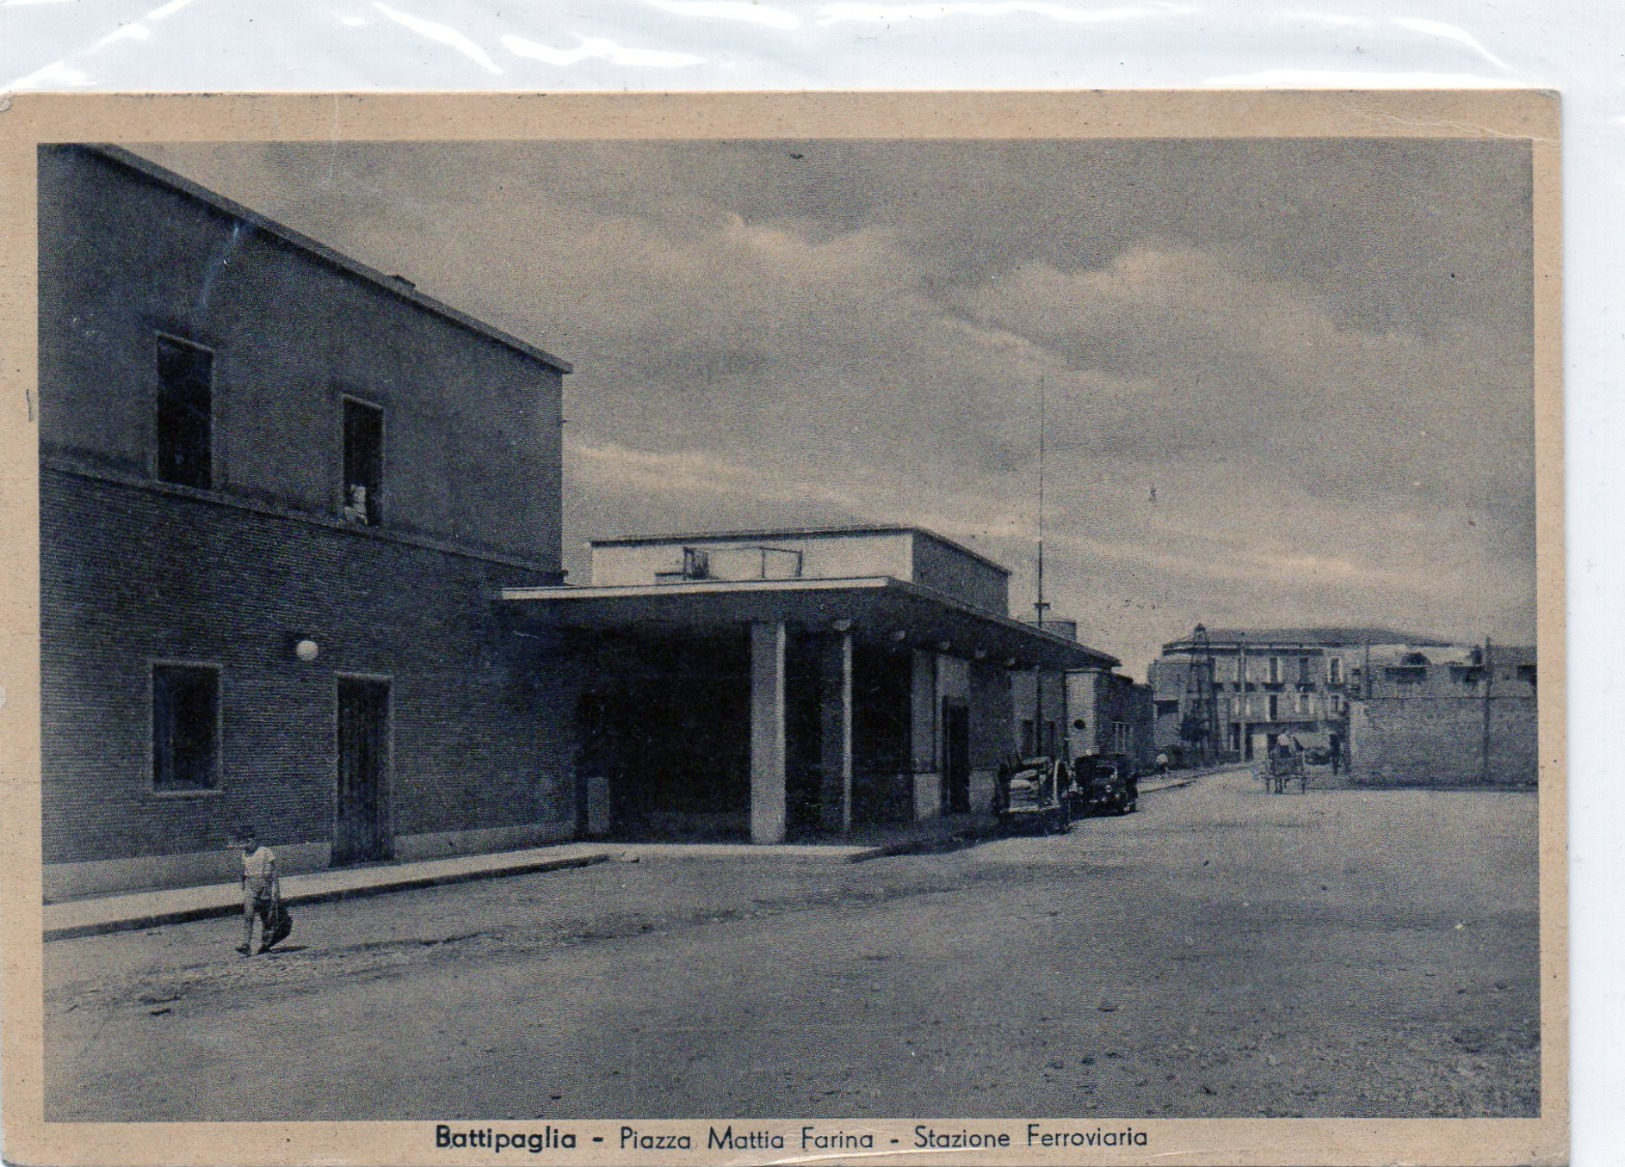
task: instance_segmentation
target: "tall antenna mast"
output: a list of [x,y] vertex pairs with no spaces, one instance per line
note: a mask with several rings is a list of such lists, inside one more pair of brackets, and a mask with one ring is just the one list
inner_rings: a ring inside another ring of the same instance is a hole
[[[1041,375],[1039,398],[1038,491],[1037,531],[1038,535],[1037,564],[1037,591],[1035,605],[1035,622],[1038,629],[1043,629],[1045,612],[1049,606],[1044,597],[1044,463],[1046,418],[1045,414],[1046,380]],[[1034,675],[1035,714],[1033,723],[1035,753],[1049,755],[1051,742],[1046,741],[1043,695],[1043,674],[1041,664],[1035,664]]]
[[1049,607],[1044,598],[1044,494],[1045,482],[1044,473],[1046,422],[1046,379],[1041,375],[1039,399],[1038,484],[1037,540],[1037,595],[1035,604],[1036,622],[1039,627],[1043,627],[1045,610]]

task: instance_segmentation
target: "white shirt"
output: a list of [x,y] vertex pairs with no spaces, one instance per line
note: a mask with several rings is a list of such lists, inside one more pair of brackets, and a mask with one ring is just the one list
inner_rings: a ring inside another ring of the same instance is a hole
[[243,858],[244,874],[246,878],[265,878],[271,875],[274,869],[274,854],[269,848],[262,846],[255,850],[252,854],[244,853]]

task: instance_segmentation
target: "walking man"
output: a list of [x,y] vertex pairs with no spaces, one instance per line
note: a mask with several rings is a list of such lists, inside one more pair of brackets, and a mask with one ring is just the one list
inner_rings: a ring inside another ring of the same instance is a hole
[[250,956],[255,916],[261,919],[261,944],[258,952],[265,953],[272,944],[273,920],[280,893],[273,852],[269,848],[260,846],[253,826],[245,824],[239,828],[238,837],[242,851],[243,869],[242,881],[243,895],[243,939],[236,952],[244,956]]

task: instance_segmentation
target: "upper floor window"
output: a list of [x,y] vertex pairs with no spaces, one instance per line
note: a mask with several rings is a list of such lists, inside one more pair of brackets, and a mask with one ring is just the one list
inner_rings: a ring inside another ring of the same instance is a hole
[[1268,673],[1268,683],[1273,684],[1278,684],[1282,683],[1282,677],[1281,658],[1273,656],[1269,658]]
[[1329,658],[1327,663],[1328,671],[1328,683],[1333,684],[1342,684],[1344,679],[1343,674],[1343,661],[1341,657],[1334,656]]
[[1298,683],[1306,685],[1312,683],[1312,671],[1311,658],[1307,656],[1298,657]]
[[212,352],[180,339],[160,335],[157,339],[157,401],[156,412],[157,476],[161,481],[206,489],[212,487]]
[[220,673],[212,666],[154,665],[152,676],[152,713],[153,789],[160,791],[212,790],[219,785],[220,755]]
[[383,456],[383,411],[380,407],[347,397],[343,401],[343,492],[342,515],[346,522],[362,525],[379,525],[381,518]]

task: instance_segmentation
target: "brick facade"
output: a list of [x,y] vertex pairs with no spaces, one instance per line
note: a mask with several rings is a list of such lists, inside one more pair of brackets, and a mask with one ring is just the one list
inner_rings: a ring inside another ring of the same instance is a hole
[[[497,609],[496,588],[560,582],[561,362],[132,158],[73,147],[40,151],[41,568],[43,833],[47,896],[219,877],[233,825],[249,819],[292,869],[322,865],[334,830],[338,676],[389,678],[387,821],[402,857],[557,838],[574,831],[575,674],[556,645],[511,631]],[[155,338],[164,334],[207,346],[213,356],[213,480],[207,490],[158,482],[154,469]],[[213,791],[154,790],[152,668],[163,663],[210,665],[220,675],[220,777]],[[364,527],[343,521],[343,399],[352,395],[384,409],[382,523]],[[316,642],[316,660],[297,659],[296,640]]]

